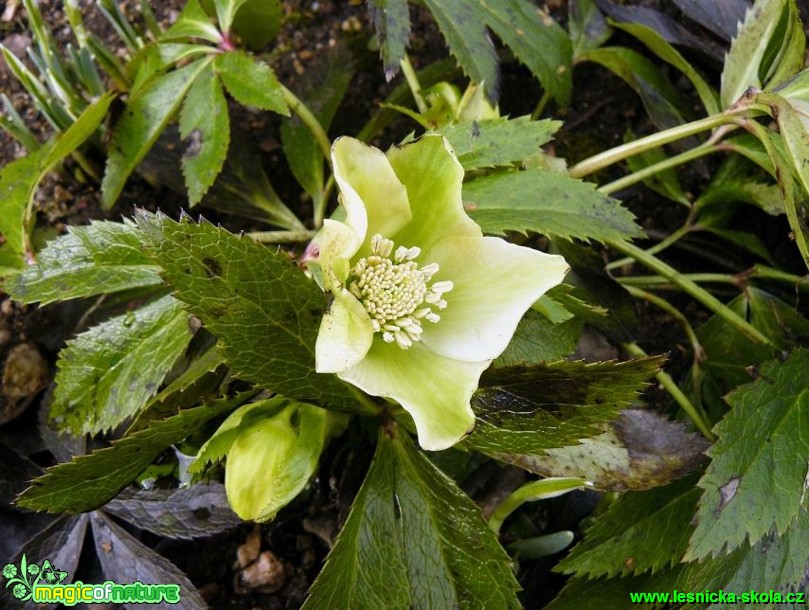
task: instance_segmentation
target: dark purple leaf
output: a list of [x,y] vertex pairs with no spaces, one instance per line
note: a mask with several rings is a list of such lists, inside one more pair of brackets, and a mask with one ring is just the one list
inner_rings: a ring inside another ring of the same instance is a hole
[[141,529],[174,539],[191,539],[216,534],[243,523],[229,507],[224,487],[219,483],[214,482],[206,484],[199,484],[189,488],[176,490],[157,490],[133,492],[127,490],[104,506],[104,511],[112,514]]
[[[208,606],[184,573],[168,560],[142,544],[101,512],[95,511],[91,515],[96,552],[101,562],[105,578],[120,584],[139,582],[143,584],[180,584],[180,603],[171,605],[161,604],[153,607],[163,607],[181,610],[198,610]],[[124,604],[125,609],[141,610],[145,604]]]

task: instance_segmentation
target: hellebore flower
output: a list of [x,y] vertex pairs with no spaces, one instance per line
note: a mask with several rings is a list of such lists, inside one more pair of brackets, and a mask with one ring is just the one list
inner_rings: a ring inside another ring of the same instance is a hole
[[443,136],[429,136],[385,153],[346,136],[335,141],[332,150],[334,175],[340,191],[340,220],[330,218],[315,237],[303,258],[321,288],[334,297],[322,321],[316,343],[316,371],[334,374],[371,395],[394,399],[413,417],[422,448],[438,451],[452,446],[474,427],[474,415],[469,402],[482,372],[504,351],[525,311],[550,288],[560,283],[569,268],[562,257],[511,244],[496,237],[483,237],[480,227],[465,214],[461,196],[463,169]]
[[345,425],[345,414],[330,412],[310,404],[296,402],[277,396],[269,399],[244,405],[232,413],[202,447],[189,469],[193,473],[200,473],[209,461],[217,461],[226,456],[225,471],[225,487],[229,503],[236,514],[244,520],[268,521],[301,492],[314,472],[326,441],[342,431]]

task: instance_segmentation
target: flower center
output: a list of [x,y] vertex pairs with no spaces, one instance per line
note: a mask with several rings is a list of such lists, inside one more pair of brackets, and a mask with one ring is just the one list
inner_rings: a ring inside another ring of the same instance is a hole
[[376,233],[371,240],[371,255],[359,260],[351,270],[347,286],[352,294],[361,302],[371,318],[374,330],[382,333],[383,340],[389,343],[394,341],[405,350],[421,339],[423,319],[436,324],[441,318],[432,308],[444,309],[448,303],[441,296],[453,288],[452,281],[429,282],[439,269],[435,262],[420,268],[415,260],[421,252],[419,247],[408,248],[401,246],[394,250],[394,242]]

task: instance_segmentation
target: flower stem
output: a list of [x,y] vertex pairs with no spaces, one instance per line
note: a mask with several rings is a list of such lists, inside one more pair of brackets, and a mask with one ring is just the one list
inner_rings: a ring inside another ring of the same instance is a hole
[[756,137],[764,147],[775,168],[775,175],[784,197],[785,209],[788,220],[796,236],[795,240],[799,251],[806,265],[809,266],[809,246],[807,246],[807,238],[804,231],[802,213],[797,205],[791,178],[792,171],[784,157],[772,141],[769,130],[756,121],[748,119],[737,119],[738,124]]
[[706,141],[706,142],[687,151],[641,169],[619,179],[598,188],[597,190],[602,193],[608,195],[621,190],[644,180],[656,174],[666,170],[716,152],[721,150],[715,142]]
[[809,276],[798,276],[776,269],[763,265],[755,265],[752,269],[739,275],[745,278],[758,278],[775,281],[791,285],[798,291],[809,292]]
[[680,324],[690,343],[694,354],[694,360],[697,362],[704,360],[706,356],[699,340],[692,326],[684,315],[676,308],[667,301],[654,294],[630,285],[624,285],[624,288],[633,296],[647,301],[672,316]]
[[[697,273],[693,274],[679,274],[679,277],[688,280],[699,283],[714,283],[731,284],[740,287],[744,282],[737,276],[728,274],[712,273]],[[673,285],[680,287],[670,279],[661,275],[650,275],[646,276],[630,276],[618,278],[618,282],[626,286],[650,286]]]
[[567,477],[553,477],[529,482],[517,489],[497,506],[489,519],[489,526],[498,535],[505,519],[525,502],[553,498],[577,489],[592,488],[594,483],[581,478]]
[[295,113],[307,127],[310,131],[318,144],[324,157],[329,165],[331,165],[331,142],[321,124],[307,106],[285,86],[281,84],[281,87],[285,100],[291,111]]
[[313,201],[314,208],[313,223],[315,228],[318,229],[322,226],[325,215],[326,209],[335,185],[335,180],[333,175],[330,175],[326,183],[318,198]]
[[406,53],[400,63],[403,74],[410,89],[419,112],[423,114],[429,109],[421,93],[421,88],[415,71],[411,63],[407,54]]
[[[662,371],[655,376],[658,381],[668,392],[690,418],[706,439],[713,441],[717,439],[712,432],[707,422],[703,416],[679,388],[670,375]],[[636,357],[643,357],[647,356],[646,352],[635,343],[626,343],[621,346],[629,354]]]
[[607,245],[629,256],[666,279],[690,295],[710,310],[756,342],[767,345],[771,343],[767,337],[745,320],[700,286],[692,279],[685,277],[676,270],[659,259],[636,246],[628,242],[617,240],[608,240]]
[[551,97],[549,91],[545,90],[537,103],[537,104],[531,115],[531,120],[538,120],[545,108]]
[[[693,225],[686,224],[681,227],[659,242],[645,251],[649,254],[656,254],[672,245],[681,238],[693,230]],[[608,263],[605,268],[609,271],[632,263],[634,259],[630,257],[625,257]]]
[[602,169],[629,157],[666,144],[733,122],[736,117],[747,111],[747,107],[742,106],[738,108],[732,109],[650,135],[613,148],[577,163],[568,171],[571,177],[580,178]]

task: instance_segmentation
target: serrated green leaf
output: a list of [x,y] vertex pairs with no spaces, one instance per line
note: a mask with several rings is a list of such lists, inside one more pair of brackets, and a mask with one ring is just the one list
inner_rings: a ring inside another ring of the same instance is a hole
[[388,81],[392,79],[398,71],[400,62],[404,59],[406,47],[409,39],[411,27],[408,6],[406,0],[370,0],[369,9],[371,17],[380,46],[384,72]]
[[142,490],[135,492],[125,491],[104,506],[104,511],[114,515],[138,528],[169,538],[187,540],[214,535],[239,525],[243,522],[235,515],[228,505],[224,486],[217,482],[197,484],[187,488],[172,490],[164,489]]
[[404,551],[408,568],[413,608],[457,608],[470,610],[480,608],[521,608],[516,596],[519,586],[512,572],[509,559],[484,520],[480,510],[465,493],[407,440],[398,439],[390,440],[383,432],[380,444],[390,443],[395,453],[396,478],[395,495],[400,510]]
[[223,360],[217,350],[211,347],[203,354],[192,361],[188,368],[149,401],[146,405],[137,415],[126,433],[128,435],[143,429],[156,419],[163,419],[175,414],[183,408],[189,408],[216,391],[226,371]]
[[[751,598],[740,600],[746,608],[776,608],[805,609],[809,603],[806,597],[806,575],[809,570],[809,560],[806,553],[809,548],[809,510],[803,508],[781,537],[771,532],[751,547],[745,544],[732,553],[706,561],[686,565],[680,580],[680,588],[693,591],[718,590],[730,591],[738,595],[749,594],[751,590],[763,593],[773,591],[783,594],[799,591],[804,593],[803,603],[787,604],[757,602]],[[714,604],[711,609],[740,607],[732,604]]]
[[795,457],[809,455],[809,390],[806,383],[806,372],[809,368],[809,350],[795,349],[784,362],[772,361],[761,366],[759,380],[733,391],[725,400],[734,408],[715,428],[718,440],[708,452],[712,461],[699,484],[704,490],[697,515],[697,527],[692,537],[686,559],[693,560],[735,549],[747,540],[753,545],[774,527],[780,535],[799,514],[806,492],[807,462]]
[[26,303],[38,302],[43,305],[57,301],[116,292],[133,288],[158,285],[162,282],[158,274],[159,269],[144,251],[140,234],[130,222],[116,223],[104,221],[93,221],[90,225],[70,227],[69,233],[52,240],[37,256],[37,262],[6,282],[4,288],[13,299]]
[[282,87],[270,66],[240,51],[232,51],[219,54],[214,62],[218,73],[229,93],[241,104],[275,112],[289,117],[289,111],[283,94]]
[[[306,72],[294,89],[297,95],[310,110],[326,132],[344,95],[354,72],[351,55],[344,47],[338,46],[308,66]],[[282,123],[281,132],[284,155],[295,178],[308,194],[313,197],[322,197],[324,178],[324,154],[310,130],[298,116],[294,116]]]
[[619,363],[613,362],[592,363],[562,361],[531,366],[516,366],[485,371],[472,403],[477,422],[472,434],[463,441],[464,446],[495,456],[510,454],[517,456],[539,455],[546,449],[574,444],[580,440],[601,433],[603,424],[613,419],[636,399],[650,378],[658,371],[664,359],[657,357]]
[[647,574],[609,579],[601,578],[589,580],[578,578],[569,579],[559,595],[551,603],[546,606],[544,610],[625,610],[629,607],[646,610],[668,607],[665,602],[655,603],[644,603],[632,600],[630,594],[649,592],[653,594],[657,592],[669,593],[676,589],[682,592],[681,575],[684,567],[678,566],[671,569],[665,569],[653,574]]
[[634,221],[634,216],[617,201],[597,192],[594,185],[570,178],[561,174],[536,170],[528,170],[493,174],[464,183],[463,194],[469,214],[487,233],[504,235],[508,230],[524,233],[531,231],[568,238],[573,237],[584,240],[605,241],[640,236],[641,231]]
[[365,479],[353,503],[347,519],[326,561],[325,565],[310,589],[302,610],[319,610],[323,608],[338,608],[347,610],[376,609],[408,610],[413,607],[404,548],[403,534],[399,517],[400,509],[396,502],[397,468],[392,442],[382,438]]
[[22,158],[12,161],[4,166],[0,173],[0,231],[5,239],[5,245],[19,262],[19,266],[23,265],[25,218],[29,206],[39,182],[47,172],[44,162],[47,157],[49,144],[42,147]]
[[252,50],[259,51],[275,38],[283,25],[284,17],[284,10],[280,0],[248,0],[237,9],[231,30]]
[[0,232],[5,238],[5,243],[15,254],[22,255],[25,249],[24,236],[28,229],[25,225],[26,217],[37,187],[46,174],[94,134],[107,114],[110,104],[118,95],[110,92],[99,98],[87,107],[71,126],[53,140],[25,157],[8,163],[0,171]]
[[204,205],[209,208],[275,225],[294,231],[307,229],[284,203],[276,192],[262,166],[260,155],[249,146],[242,145],[247,135],[238,123],[231,123],[232,137],[225,164],[218,178],[205,197]]
[[627,291],[605,272],[602,258],[597,250],[580,243],[559,238],[554,240],[555,249],[563,256],[573,270],[566,276],[567,282],[575,287],[571,295],[559,294],[555,291],[550,292],[554,297],[559,299],[565,306],[601,332],[614,343],[633,341],[636,337],[638,320],[635,311],[635,303]]
[[155,77],[141,87],[134,91],[121,118],[115,127],[109,149],[105,174],[102,183],[102,206],[108,210],[118,198],[129,176],[141,161],[170,121],[197,77],[213,60],[207,56],[181,68]]
[[508,558],[487,526],[478,508],[452,481],[406,441],[391,438],[383,432],[372,465],[343,528],[323,570],[311,589],[303,610],[318,608],[415,608],[419,609],[440,608],[520,608],[516,593],[518,586],[509,567]]
[[514,165],[539,151],[541,146],[551,140],[554,133],[558,130],[562,122],[548,119],[532,121],[529,116],[509,120],[504,118],[489,121],[461,123],[447,126],[435,131],[448,139],[460,162],[466,171],[483,168]]
[[687,432],[683,424],[670,421],[654,412],[637,409],[623,410],[616,419],[603,427],[604,433],[583,440],[577,445],[547,449],[544,455],[497,454],[498,458],[543,476],[578,477],[592,481],[597,490],[608,491],[645,490],[661,485],[687,474],[699,466],[708,443],[701,435]]
[[425,0],[425,4],[435,19],[451,53],[457,60],[466,75],[477,83],[483,83],[490,101],[499,98],[499,69],[496,51],[486,29],[487,13],[477,3],[464,0]]
[[529,310],[519,324],[507,348],[493,363],[495,367],[505,367],[515,365],[526,365],[537,364],[541,362],[552,362],[563,359],[573,353],[582,331],[583,322],[578,318],[556,323],[534,310]]
[[145,82],[151,76],[165,67],[183,62],[187,64],[189,60],[202,55],[212,55],[213,49],[208,45],[193,43],[161,43],[155,47],[145,47],[141,52],[143,56],[137,55],[133,61],[141,61],[150,65],[144,65],[138,73],[136,81],[132,88],[138,89],[141,82]]
[[137,221],[167,282],[174,288],[176,296],[187,304],[187,309],[201,320],[219,340],[219,350],[234,375],[291,397],[349,409],[354,405],[349,389],[332,376],[316,374],[314,370],[314,346],[321,318],[326,308],[326,298],[313,281],[309,280],[285,253],[267,248],[246,237],[238,237],[206,222],[195,224],[186,217],[179,223],[162,216],[140,212]]
[[805,39],[797,8],[793,0],[758,0],[749,9],[725,59],[721,80],[721,101],[723,108],[727,108],[739,99],[749,87],[761,89],[767,86],[774,86],[794,75],[803,65]]
[[[568,321],[574,318],[575,314],[570,311],[556,298],[547,293],[532,305],[532,310],[538,312],[547,320],[555,325]],[[569,286],[564,285],[560,288],[564,288],[573,289]],[[556,292],[557,296],[562,292],[557,290]]]
[[230,141],[230,124],[227,101],[212,66],[208,65],[196,78],[187,95],[180,117],[180,135],[183,140],[190,140],[182,157],[182,167],[189,199],[189,203],[192,207],[199,202],[214,182],[221,171],[226,157]]
[[174,24],[162,34],[159,40],[172,40],[191,37],[207,40],[215,44],[219,44],[222,39],[220,32],[213,24],[211,19],[202,7],[198,0],[188,0]]
[[218,400],[197,408],[185,410],[173,417],[153,423],[148,428],[126,437],[112,442],[112,446],[47,469],[44,475],[34,480],[29,488],[19,496],[16,503],[20,507],[39,511],[77,513],[93,510],[103,505],[140,474],[167,447],[195,434],[208,421],[233,409],[256,393],[246,392],[233,398]]
[[90,516],[95,546],[96,554],[100,561],[105,578],[118,583],[129,583],[136,575],[138,582],[153,583],[173,583],[179,585],[181,593],[176,603],[167,604],[163,603],[150,605],[166,605],[181,610],[195,610],[206,607],[206,603],[186,575],[167,559],[140,542],[100,511],[95,511]]
[[689,62],[656,31],[642,24],[626,23],[612,23],[616,27],[627,32],[639,40],[662,60],[679,70],[690,80],[697,92],[704,107],[709,115],[720,112],[718,94],[703,78]]
[[566,105],[569,101],[572,85],[572,44],[568,35],[548,13],[538,8],[526,0],[478,0],[485,13],[486,23],[512,51],[518,60],[526,66],[560,105]]
[[646,491],[630,492],[623,495],[586,530],[585,538],[556,566],[555,570],[580,577],[595,578],[602,576],[614,577],[649,572],[654,573],[666,567],[674,567],[683,556],[694,528],[692,521],[700,494],[692,476],[672,483]]
[[226,33],[230,31],[234,18],[241,6],[245,4],[248,0],[213,0],[220,28]]
[[139,411],[156,392],[162,380],[185,350],[191,337],[188,319],[179,302],[169,295],[140,308],[99,324],[70,341],[60,353],[51,418],[62,429],[68,429],[77,434],[94,434],[112,429]]
[[786,214],[785,205],[783,196],[780,189],[777,185],[760,181],[750,177],[744,178],[740,177],[721,181],[713,181],[694,204],[698,209],[707,208],[717,205],[724,209],[728,207],[721,204],[734,203],[746,203],[754,205],[770,215]]
[[772,346],[765,346],[754,343],[718,317],[713,317],[696,331],[707,357],[699,366],[704,375],[698,379],[698,389],[706,408],[718,416],[723,413],[725,408],[721,398],[736,387],[751,380],[749,369],[774,358],[780,350],[787,350],[809,340],[809,322],[792,307],[764,291],[748,286],[743,293],[727,304],[730,309],[745,319],[771,340]]

